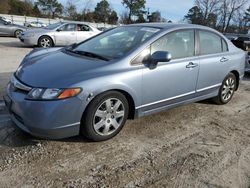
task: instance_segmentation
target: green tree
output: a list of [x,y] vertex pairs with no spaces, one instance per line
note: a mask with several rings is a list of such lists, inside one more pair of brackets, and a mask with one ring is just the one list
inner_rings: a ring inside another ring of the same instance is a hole
[[11,8],[9,4],[9,0],[1,0],[0,3],[0,13],[3,14],[8,14],[10,9]]
[[69,18],[74,20],[77,19],[78,15],[76,6],[73,2],[72,0],[68,0],[65,8],[65,13],[68,18],[69,16]]
[[146,0],[123,0],[122,3],[126,8],[128,8],[129,11],[128,15],[128,19],[131,24],[132,20],[132,16],[136,16],[139,17],[140,15],[140,19],[142,18],[141,14],[145,14],[144,8],[145,9]]
[[207,26],[214,28],[216,28],[217,22],[217,14],[211,13],[208,15],[207,22]]
[[195,6],[190,9],[189,10],[187,14],[188,15],[185,15],[184,19],[188,21],[189,23],[196,24],[202,24],[203,22],[203,15],[201,9],[197,6]]
[[113,10],[109,16],[108,21],[109,24],[117,24],[118,20],[118,16],[116,11]]
[[33,6],[31,2],[29,1],[25,1],[13,0],[9,0],[9,4],[11,8],[10,9],[8,13],[11,14],[18,15],[22,15],[31,16],[33,13]]
[[144,17],[144,13],[139,13],[141,14],[137,15],[137,20],[134,22],[139,23],[145,23],[146,21]]
[[46,12],[48,16],[53,17],[51,18],[55,18],[57,16],[61,15],[63,11],[63,5],[56,0],[38,0],[36,4],[42,9],[42,11]]
[[37,5],[35,4],[33,8],[33,14],[32,15],[36,17],[40,17],[42,15]]
[[148,16],[148,18],[149,22],[161,22],[162,20],[161,13],[158,11],[154,12],[152,12],[151,15]]
[[108,22],[109,17],[111,13],[111,10],[110,5],[107,0],[102,0],[98,3],[97,4],[94,11],[95,16],[95,20],[98,22],[102,22],[104,23]]
[[248,23],[250,22],[250,5],[249,7],[246,11],[244,17],[245,22]]

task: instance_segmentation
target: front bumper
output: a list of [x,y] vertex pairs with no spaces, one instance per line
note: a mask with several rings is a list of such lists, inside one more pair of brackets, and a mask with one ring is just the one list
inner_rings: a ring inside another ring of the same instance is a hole
[[31,45],[37,45],[38,41],[39,40],[35,37],[27,37],[23,35],[22,34],[19,38],[20,41],[26,44]]
[[248,55],[246,61],[246,65],[245,70],[246,72],[250,72],[250,55]]
[[45,101],[33,101],[25,99],[27,93],[15,90],[10,83],[7,88],[7,95],[4,96],[4,100],[11,116],[11,118],[15,125],[24,131],[29,133],[37,137],[49,139],[59,139],[79,135],[80,127],[80,122],[86,105],[80,98],[76,97],[71,98],[63,100]]

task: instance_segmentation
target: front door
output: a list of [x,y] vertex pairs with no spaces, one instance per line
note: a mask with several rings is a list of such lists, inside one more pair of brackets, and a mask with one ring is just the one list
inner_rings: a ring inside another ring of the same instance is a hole
[[56,45],[60,46],[60,45],[64,46],[65,45],[69,45],[75,43],[76,43],[76,24],[73,24],[69,23],[71,24],[66,24],[62,26],[56,31],[55,36]]
[[142,101],[142,105],[143,111],[148,111],[151,109],[159,108],[168,105],[172,103],[177,103],[194,97],[195,93],[199,69],[199,58],[195,56],[195,35],[194,30],[179,30],[168,34],[158,40],[151,45],[151,54],[157,51],[168,51],[172,56],[172,60],[169,62],[159,62],[157,66],[153,67],[153,68],[145,65],[143,69]]

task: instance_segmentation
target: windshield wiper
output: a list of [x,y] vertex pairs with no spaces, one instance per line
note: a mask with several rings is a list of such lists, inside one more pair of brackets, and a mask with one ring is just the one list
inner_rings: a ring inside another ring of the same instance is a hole
[[106,61],[108,61],[111,60],[101,55],[90,52],[84,51],[74,50],[70,50],[70,52],[71,52],[82,55],[94,58],[100,59]]

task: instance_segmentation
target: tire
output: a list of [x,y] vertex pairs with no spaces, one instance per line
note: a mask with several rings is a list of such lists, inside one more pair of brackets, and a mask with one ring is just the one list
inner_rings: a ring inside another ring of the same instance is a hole
[[16,38],[20,38],[19,37],[23,31],[18,29],[18,31],[17,29],[14,33],[14,35]]
[[219,91],[218,96],[214,98],[213,99],[214,102],[220,105],[222,105],[226,104],[231,101],[232,98],[237,87],[237,81],[236,77],[233,73],[229,73],[222,83],[222,84]]
[[38,46],[41,47],[45,48],[52,47],[53,47],[53,42],[51,38],[47,36],[43,36],[39,38],[38,42]]
[[101,94],[95,98],[93,100],[89,105],[84,114],[82,119],[81,132],[85,137],[93,141],[102,141],[107,140],[113,137],[119,133],[123,127],[128,117],[129,107],[128,102],[124,95],[119,92],[114,91],[110,91],[105,93]]

